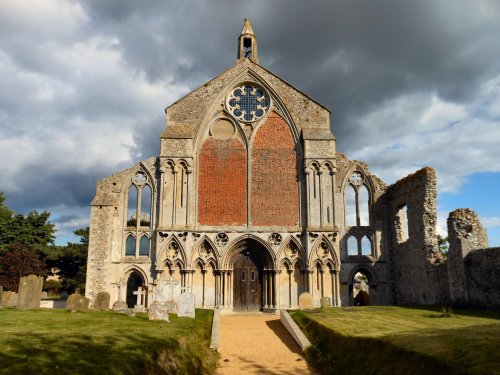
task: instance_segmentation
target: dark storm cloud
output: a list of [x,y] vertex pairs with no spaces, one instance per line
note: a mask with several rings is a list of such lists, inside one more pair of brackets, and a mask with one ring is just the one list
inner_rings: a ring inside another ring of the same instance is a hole
[[[463,122],[470,121],[471,106],[482,107],[477,98],[492,100],[485,83],[500,75],[500,48],[496,39],[500,32],[500,4],[496,1],[352,1],[208,1],[78,1],[64,0],[28,3],[5,0],[0,11],[0,156],[1,190],[7,191],[8,203],[20,211],[64,205],[66,213],[73,206],[79,212],[88,205],[95,191],[96,180],[158,153],[159,136],[165,125],[163,109],[181,96],[225,70],[235,62],[238,36],[245,17],[250,18],[258,40],[261,64],[333,110],[332,126],[338,141],[337,150],[364,156],[378,170],[393,168],[385,177],[419,166],[411,162],[425,145],[410,145],[405,132],[411,133],[414,121],[424,128],[428,125],[426,118]],[[366,147],[368,138],[376,146],[392,138],[394,144],[406,142],[406,158],[385,157]],[[455,154],[442,154],[443,166],[450,157],[459,165]],[[490,135],[491,123],[476,125]],[[455,169],[448,174],[458,181],[461,175]],[[474,171],[477,165],[472,163],[465,171]],[[428,143],[425,137],[415,137],[420,142]],[[490,170],[499,170],[498,162]],[[441,144],[431,144],[437,150]]]

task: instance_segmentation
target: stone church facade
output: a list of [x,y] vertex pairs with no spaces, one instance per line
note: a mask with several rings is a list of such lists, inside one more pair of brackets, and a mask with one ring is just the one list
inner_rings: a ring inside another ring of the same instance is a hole
[[436,178],[432,168],[425,168],[389,187],[371,172],[365,163],[351,160],[336,151],[335,138],[331,131],[329,110],[259,64],[257,40],[247,19],[238,40],[237,61],[235,65],[166,108],[166,127],[160,137],[160,155],[140,162],[130,168],[98,181],[96,195],[92,202],[86,294],[92,301],[100,290],[110,292],[112,302],[125,299],[131,308],[136,303],[137,291],[146,291],[143,300],[146,307],[152,303],[152,289],[159,279],[165,279],[176,285],[172,292],[193,291],[197,308],[221,308],[230,311],[269,310],[298,307],[298,297],[303,291],[311,293],[315,305],[319,306],[321,297],[329,297],[333,306],[353,305],[359,275],[363,275],[370,304],[413,304],[438,303],[448,291],[440,275],[441,259],[436,240]]

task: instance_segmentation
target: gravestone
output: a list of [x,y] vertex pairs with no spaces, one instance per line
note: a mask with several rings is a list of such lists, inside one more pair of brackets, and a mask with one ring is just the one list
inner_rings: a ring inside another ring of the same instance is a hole
[[153,291],[153,302],[148,309],[148,314],[149,320],[158,320],[169,321],[169,315],[168,317],[169,309],[170,305],[168,301],[169,297],[169,291],[170,284],[165,280],[157,280],[156,284]]
[[328,297],[324,297],[320,299],[321,308],[328,308],[332,307],[330,298]]
[[87,312],[88,310],[90,300],[89,299],[76,293],[69,296],[66,302],[66,310],[68,310],[72,312]]
[[110,295],[108,292],[100,291],[102,292],[98,292],[96,296],[94,301],[93,308],[95,310],[105,311],[109,310],[110,300]]
[[180,317],[184,317],[195,318],[195,295],[191,293],[181,293],[179,297],[179,301],[178,316]]
[[173,314],[177,314],[178,312],[178,306],[176,301],[178,296],[181,294],[181,288],[179,282],[172,277],[172,275],[171,274],[168,280],[160,280],[167,286],[169,291],[167,300],[166,301],[168,305],[168,312]]
[[10,307],[15,307],[17,304],[17,293],[10,291],[6,291],[2,293],[2,304],[5,308]]
[[60,295],[61,297],[61,299],[65,299],[69,296],[68,295],[67,291],[61,291]]
[[313,309],[314,307],[313,302],[313,298],[311,294],[307,292],[304,292],[300,294],[299,299],[299,309],[303,310],[306,309]]
[[112,309],[114,311],[123,314],[128,314],[129,312],[130,311],[126,302],[122,300],[121,294],[122,286],[121,284],[118,284],[118,301],[114,302]]
[[48,297],[48,295],[46,291],[43,291],[41,295],[41,299],[47,299]]
[[30,275],[29,276],[20,278],[18,294],[17,307],[19,309],[36,309],[40,307],[40,303],[43,284],[43,276]]
[[0,286],[0,310],[3,306],[3,288],[4,287]]
[[133,292],[133,294],[137,296],[137,302],[133,309],[134,313],[141,312],[146,312],[145,303],[145,298],[146,292],[142,287],[138,287],[138,291]]

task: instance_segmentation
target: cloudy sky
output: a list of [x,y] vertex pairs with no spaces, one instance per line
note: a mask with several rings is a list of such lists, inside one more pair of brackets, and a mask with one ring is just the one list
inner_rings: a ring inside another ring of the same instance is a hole
[[500,246],[500,21],[500,4],[499,0],[386,1],[362,0],[328,1],[170,1],[158,0],[144,1],[0,0],[0,190],[6,193],[8,205],[17,211],[49,210],[58,228],[58,244],[74,239],[71,235],[73,229],[88,225],[89,205],[95,191],[96,180],[159,153],[159,136],[164,127],[164,107],[234,64],[238,36],[245,17],[250,18],[258,39],[261,64],[332,109],[332,129],[337,138],[337,149],[352,158],[367,161],[374,172],[390,183],[423,166],[430,165],[438,170],[438,199],[440,227],[444,228],[448,212],[461,206],[475,209],[489,230],[491,246]]

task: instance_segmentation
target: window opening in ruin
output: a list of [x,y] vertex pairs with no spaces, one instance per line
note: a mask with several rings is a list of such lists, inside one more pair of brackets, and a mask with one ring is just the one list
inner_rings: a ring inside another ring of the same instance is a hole
[[353,172],[349,178],[349,182],[344,190],[345,208],[345,221],[347,226],[370,226],[370,205],[369,190],[365,184],[365,180],[363,176],[360,172]]
[[142,256],[149,256],[149,244],[150,242],[148,237],[144,235],[143,235],[140,240],[139,249],[139,255]]
[[321,266],[322,265],[318,264],[316,266],[316,279],[317,277],[316,284],[316,288],[318,291],[321,290]]
[[137,207],[137,203],[138,191],[135,185],[131,185],[128,192],[128,201],[127,222],[127,226],[134,227],[136,226]]
[[[149,252],[150,242],[149,237],[151,229],[152,207],[152,190],[145,172],[139,171],[131,178],[132,182],[128,190],[126,220],[126,234],[132,232],[131,226],[135,231],[125,240],[125,255],[130,256],[149,256]],[[144,237],[147,233],[149,235]]]
[[362,226],[369,226],[369,194],[367,188],[363,185],[358,188],[359,221],[359,225]]
[[358,241],[354,236],[350,236],[347,241],[347,252],[349,256],[354,256],[358,255]]
[[151,188],[147,185],[145,185],[142,189],[141,194],[142,198],[141,199],[141,209],[140,222],[140,226],[145,226],[149,227],[150,225],[151,209],[151,197],[152,199]]
[[361,241],[361,251],[362,255],[372,255],[372,247],[370,239],[366,236],[364,236]]
[[346,226],[357,226],[356,213],[356,193],[354,188],[352,185],[348,185],[346,189],[345,196],[345,206]]
[[353,304],[356,306],[366,306],[370,305],[369,292],[369,278],[364,272],[360,271],[355,274],[352,281],[352,286]]
[[402,243],[406,242],[409,238],[408,212],[407,204],[406,204],[399,207],[396,216],[396,221],[395,223],[396,227],[397,239],[398,243]]
[[136,242],[135,236],[129,235],[126,240],[126,246],[125,255],[128,256],[135,256]]

